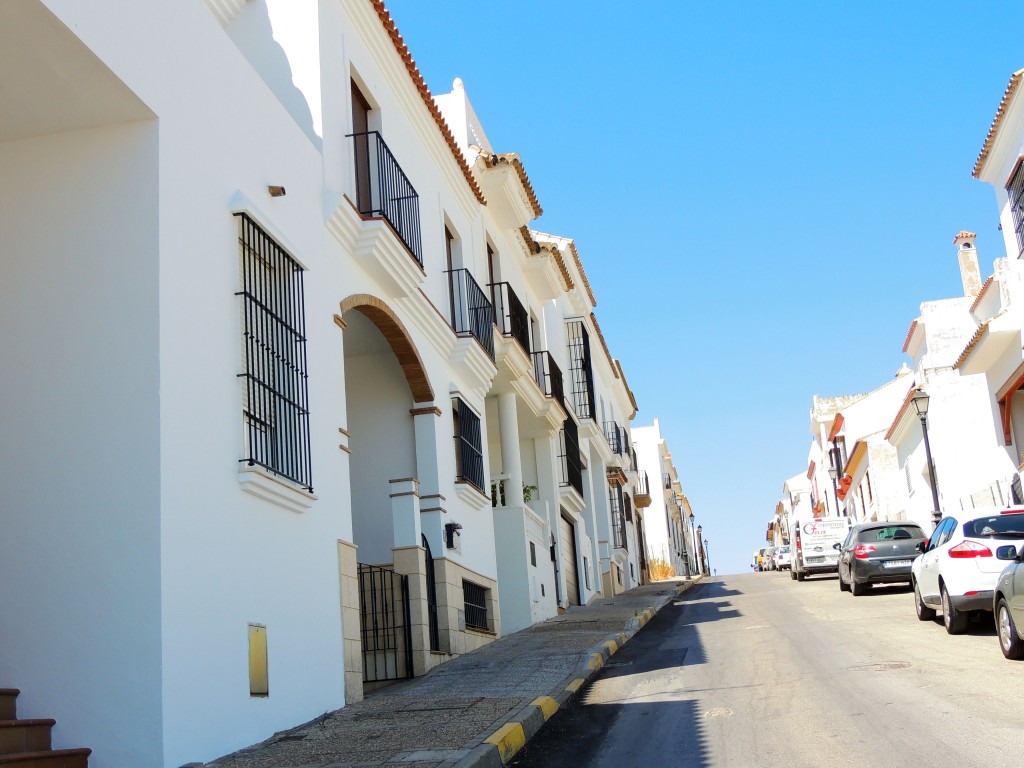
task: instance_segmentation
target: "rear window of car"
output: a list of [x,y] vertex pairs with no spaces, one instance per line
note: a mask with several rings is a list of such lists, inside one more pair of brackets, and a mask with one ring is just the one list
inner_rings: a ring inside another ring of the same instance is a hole
[[791,548],[787,545],[780,548],[779,552],[785,554],[789,553]]
[[964,525],[964,535],[968,537],[975,537],[979,538],[994,537],[1024,540],[1024,514],[1009,514],[980,518],[968,521]]
[[924,539],[925,535],[923,531],[919,526],[913,525],[894,525],[877,528],[873,528],[862,530],[858,538],[860,542],[865,542],[914,539]]

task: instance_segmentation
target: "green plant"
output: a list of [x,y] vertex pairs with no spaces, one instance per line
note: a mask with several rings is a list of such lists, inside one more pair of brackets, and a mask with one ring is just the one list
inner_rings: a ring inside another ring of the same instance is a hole
[[532,500],[534,494],[538,492],[538,487],[534,485],[530,485],[523,483],[523,497],[525,502],[528,502]]

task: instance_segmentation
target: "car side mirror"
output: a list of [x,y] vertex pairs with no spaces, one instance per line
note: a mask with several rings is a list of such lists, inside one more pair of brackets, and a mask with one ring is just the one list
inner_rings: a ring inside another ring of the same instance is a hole
[[917,544],[915,549],[920,553],[923,553],[927,551],[928,541],[922,541]]
[[842,544],[838,542],[833,544],[833,549],[837,550],[841,550],[842,548]]
[[1013,561],[1017,560],[1018,556],[1017,548],[1013,545],[1005,545],[997,548],[995,554],[996,558],[1000,560]]

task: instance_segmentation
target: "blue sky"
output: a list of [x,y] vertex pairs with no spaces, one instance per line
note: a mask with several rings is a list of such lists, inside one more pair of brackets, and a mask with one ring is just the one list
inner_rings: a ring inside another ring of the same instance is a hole
[[629,5],[603,0],[588,2],[387,0],[388,7],[433,93],[447,92],[460,76],[496,152],[519,152],[545,212],[534,227],[575,239],[598,301],[597,314],[613,355],[620,359],[640,407],[635,426],[659,418],[718,573],[746,571],[788,477],[806,470],[811,397],[867,392],[890,378],[903,362],[902,343],[921,302],[962,293],[952,238],[961,228],[976,232],[983,278],[1004,250],[993,189],[970,174],[1011,73],[1024,66],[1024,4],[1000,3],[653,2]]

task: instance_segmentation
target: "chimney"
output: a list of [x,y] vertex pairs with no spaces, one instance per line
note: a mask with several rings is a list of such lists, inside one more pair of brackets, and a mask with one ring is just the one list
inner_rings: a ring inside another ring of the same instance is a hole
[[976,234],[961,230],[955,237],[953,242],[958,248],[958,258],[961,277],[965,296],[977,297],[980,292],[982,284],[978,260],[975,247]]

